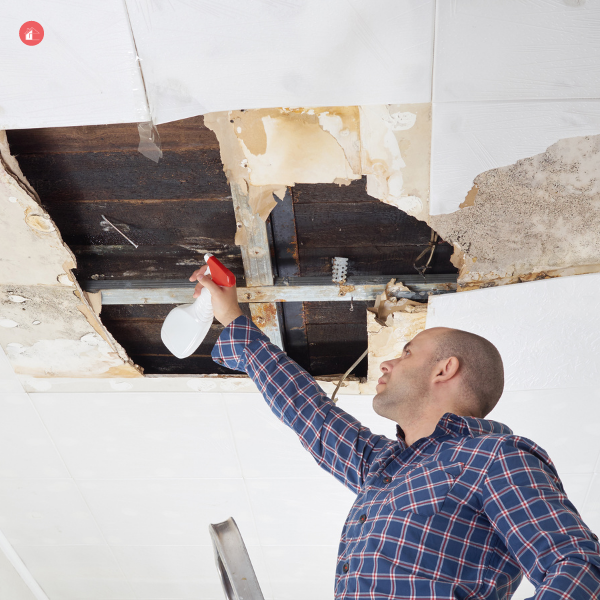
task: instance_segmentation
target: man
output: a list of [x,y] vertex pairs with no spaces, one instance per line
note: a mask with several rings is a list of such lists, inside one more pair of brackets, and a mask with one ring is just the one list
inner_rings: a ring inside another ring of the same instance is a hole
[[501,397],[504,381],[502,361],[496,348],[486,339],[463,331],[444,328],[426,329],[405,346],[401,357],[383,363],[373,403],[374,411],[398,423],[396,441],[372,433],[331,401],[308,374],[272,343],[239,309],[236,288],[219,288],[200,268],[189,279],[198,282],[195,296],[203,285],[211,291],[215,316],[225,327],[211,355],[216,362],[249,374],[277,417],[294,430],[318,464],[358,495],[343,528],[336,571],[335,597],[353,599],[509,599],[522,580],[522,572],[536,585],[536,600],[587,600],[600,598],[600,547],[597,536],[591,532],[567,497],[556,470],[547,453],[530,440],[514,435],[506,425],[484,419]]

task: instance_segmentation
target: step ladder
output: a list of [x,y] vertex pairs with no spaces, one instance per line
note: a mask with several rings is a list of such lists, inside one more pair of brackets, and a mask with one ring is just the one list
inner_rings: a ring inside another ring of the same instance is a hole
[[215,554],[215,560],[225,594],[226,600],[265,600],[261,590],[248,553],[237,525],[234,519],[231,517],[225,521],[215,524],[208,524]]

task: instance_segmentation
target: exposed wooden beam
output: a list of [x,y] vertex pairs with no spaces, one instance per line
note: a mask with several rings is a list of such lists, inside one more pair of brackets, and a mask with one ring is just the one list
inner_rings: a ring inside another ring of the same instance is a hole
[[[270,213],[270,230],[272,234],[275,263],[278,277],[300,277],[300,270],[298,244],[292,192],[288,187],[285,196]],[[278,305],[284,324],[285,341],[288,355],[304,368],[310,372],[311,368],[305,309],[304,301],[297,302],[289,300]]]
[[[237,229],[245,231],[246,243],[240,245],[245,274],[246,284],[249,289],[259,286],[273,286],[273,276],[269,244],[265,222],[258,215],[254,213],[249,204],[248,197],[237,184],[231,183],[231,189]],[[255,324],[268,336],[272,343],[284,350],[282,331],[278,316],[276,304],[272,301],[249,300],[252,318]]]

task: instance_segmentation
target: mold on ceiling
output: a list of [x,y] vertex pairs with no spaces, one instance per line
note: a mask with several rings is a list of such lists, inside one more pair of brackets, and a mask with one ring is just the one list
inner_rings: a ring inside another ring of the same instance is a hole
[[481,173],[474,181],[474,185],[459,210],[449,214],[431,216],[431,225],[444,239],[454,244],[453,262],[459,269],[459,290],[466,290],[489,285],[499,285],[560,276],[600,272],[600,135],[560,139],[543,153],[518,161],[514,164]]

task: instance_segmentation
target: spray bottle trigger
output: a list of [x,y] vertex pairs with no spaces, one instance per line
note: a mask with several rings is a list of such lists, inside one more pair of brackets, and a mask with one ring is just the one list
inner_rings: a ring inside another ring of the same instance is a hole
[[209,267],[208,271],[210,270],[212,280],[218,285],[222,287],[232,287],[236,281],[235,275],[230,271],[217,259],[211,255],[207,257],[206,261]]

